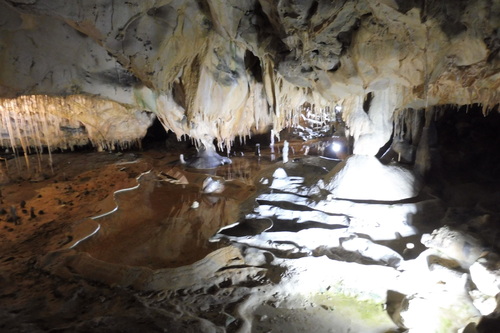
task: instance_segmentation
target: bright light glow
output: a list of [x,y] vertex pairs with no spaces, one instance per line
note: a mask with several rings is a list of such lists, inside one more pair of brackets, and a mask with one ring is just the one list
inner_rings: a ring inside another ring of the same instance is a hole
[[333,144],[332,142],[331,148],[333,151],[337,153],[341,150],[342,146],[338,143],[334,142]]

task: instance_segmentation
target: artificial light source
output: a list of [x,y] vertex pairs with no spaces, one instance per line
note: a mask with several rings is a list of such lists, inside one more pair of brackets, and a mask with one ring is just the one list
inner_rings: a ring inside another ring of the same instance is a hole
[[332,143],[330,147],[333,151],[333,152],[338,153],[342,148],[342,147],[339,143],[335,142],[333,143]]
[[348,153],[348,143],[345,137],[334,135],[328,141],[323,150],[322,155],[323,157],[332,159],[337,160],[342,160],[346,158]]

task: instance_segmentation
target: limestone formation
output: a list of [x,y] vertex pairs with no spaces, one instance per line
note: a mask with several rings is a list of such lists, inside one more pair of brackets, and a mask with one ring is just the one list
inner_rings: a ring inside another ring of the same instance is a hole
[[212,145],[205,144],[198,148],[197,155],[183,162],[187,166],[199,169],[212,169],[225,164],[231,164],[231,160],[229,158],[218,155]]
[[[2,61],[0,80],[1,113],[5,117],[9,103],[23,103],[19,96],[36,95],[59,96],[79,95],[89,99],[108,101],[114,119],[128,119],[130,110],[151,112],[179,137],[186,135],[196,140],[218,140],[220,145],[229,144],[237,136],[245,136],[272,128],[275,132],[296,122],[296,116],[307,101],[318,114],[342,104],[349,133],[356,138],[355,153],[372,155],[391,137],[393,112],[409,108],[419,109],[442,104],[482,104],[486,112],[500,100],[498,55],[500,2],[496,0],[446,1],[353,0],[332,2],[324,0],[284,1],[157,0],[117,2],[109,1],[68,2],[63,0],[39,1],[12,0],[0,2],[0,53]],[[88,133],[90,140],[98,146],[107,146],[109,141],[131,140],[117,133],[101,141]],[[98,121],[90,105],[83,105],[82,112]],[[144,136],[143,129],[129,130],[134,140]],[[41,117],[53,117],[40,113],[47,105],[32,108]],[[10,133],[19,141],[22,134]],[[53,104],[53,100],[47,97],[44,103]]]
[[468,269],[483,253],[485,251],[478,240],[471,236],[452,229],[446,226],[432,232],[432,234],[424,234],[422,237],[422,243],[428,247],[435,249],[441,252],[443,256],[455,261],[461,266]]
[[[365,332],[485,332],[499,317],[498,176],[498,129],[481,125],[489,134],[465,133],[478,124],[471,121],[437,130],[445,105],[481,109],[484,115],[497,111],[500,99],[500,0],[66,0],[0,0],[0,145],[7,159],[0,158],[1,220],[0,328],[4,331],[23,332],[70,331],[74,332],[145,331],[201,332],[336,331]],[[117,159],[124,154],[100,154],[84,161],[73,155],[70,163],[51,152],[90,144],[100,151],[127,148],[142,141],[154,123],[193,143],[198,150],[194,158],[183,151],[141,152],[141,167]],[[271,140],[246,157],[231,155],[234,142],[259,134]],[[39,156],[47,152],[53,176],[44,176]],[[100,159],[115,163],[111,171],[99,166]],[[35,165],[35,177],[20,176]],[[297,140],[313,141],[301,151]],[[340,150],[340,154],[324,154],[324,149]],[[18,177],[6,173],[17,167]],[[26,168],[18,161],[24,153]],[[436,154],[446,161],[440,166]]]
[[386,166],[379,162],[374,156],[355,155],[347,159],[346,164],[341,164],[342,168],[338,167],[331,172],[332,179],[326,187],[336,198],[363,200],[397,201],[413,197],[418,194],[416,181],[411,171],[405,169],[399,166]]

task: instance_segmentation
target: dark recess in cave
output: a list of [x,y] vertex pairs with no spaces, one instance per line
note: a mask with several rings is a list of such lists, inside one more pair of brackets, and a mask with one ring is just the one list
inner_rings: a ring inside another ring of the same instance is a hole
[[260,59],[254,55],[251,51],[247,50],[246,50],[244,58],[245,68],[250,72],[257,82],[262,83],[263,81],[262,69],[260,65]]
[[341,66],[341,61],[339,60],[332,68],[327,71],[330,72],[334,72],[338,70]]
[[152,149],[165,148],[165,144],[168,137],[173,135],[172,131],[168,134],[158,118],[155,118],[152,124],[148,129],[146,134],[141,143],[144,150]]
[[445,19],[438,19],[438,21],[442,30],[448,37],[452,37],[458,35],[463,32],[467,30],[467,28],[464,24],[460,22],[461,16],[465,9],[468,0],[441,0],[439,1],[425,1],[427,7],[426,10],[426,14],[434,18],[438,18],[442,17]]
[[383,164],[386,164],[390,162],[390,160],[387,160],[387,161],[383,159],[382,158],[386,152],[390,149],[393,143],[394,135],[394,123],[393,125],[393,129],[390,138],[379,150],[376,155],[377,158],[380,159]]
[[132,87],[138,85],[141,81],[135,75],[124,68],[122,67],[113,70],[104,71],[97,73],[85,73],[89,76],[95,75],[98,80],[104,83],[109,84],[117,84],[117,82],[120,86],[127,87]]
[[398,11],[405,14],[410,10],[417,7],[421,13],[421,18],[422,22],[428,21],[429,17],[434,18],[439,22],[442,30],[449,37],[453,37],[467,30],[467,26],[460,22],[461,17],[461,13],[463,13],[468,0],[396,0],[396,4],[398,5]]
[[342,43],[342,50],[344,53],[346,49],[351,45],[352,37],[354,33],[359,27],[361,23],[360,19],[357,19],[355,23],[349,30],[340,32],[337,37],[338,41]]
[[396,4],[398,5],[398,11],[399,11],[404,14],[405,14],[411,9],[417,7],[419,7],[422,1],[423,0],[396,0]]
[[482,106],[475,104],[474,105],[457,107],[445,106],[441,111],[435,123],[438,135],[437,149],[440,160],[440,173],[447,179],[454,183],[476,182],[483,183],[500,182],[500,127],[500,114],[498,110],[498,105],[485,117],[482,112]]
[[313,1],[313,2],[310,7],[307,14],[306,19],[308,21],[310,21],[313,16],[315,15],[318,9],[319,4],[318,1]]
[[176,152],[181,153],[193,152],[194,145],[192,141],[189,137],[185,136],[183,140],[179,140],[174,132],[166,130],[159,119],[155,117],[155,118],[151,126],[149,127],[145,136],[141,142],[141,146],[142,150],[146,151],[151,150],[156,150],[163,151],[163,150]]
[[174,81],[174,82],[172,86],[172,94],[173,98],[176,103],[184,108],[186,108],[186,95],[182,81],[182,79],[179,79],[179,81]]
[[147,15],[152,17],[160,21],[165,21],[163,22],[167,23],[169,17],[170,11],[171,11],[175,10],[169,5],[165,5],[163,6],[150,8],[147,12]]
[[371,107],[371,102],[374,97],[374,96],[373,92],[369,92],[365,97],[364,99],[363,106],[363,110],[367,113],[369,113],[370,105]]

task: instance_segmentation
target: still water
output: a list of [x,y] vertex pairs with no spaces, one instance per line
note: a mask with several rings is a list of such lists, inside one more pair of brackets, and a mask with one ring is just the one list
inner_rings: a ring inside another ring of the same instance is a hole
[[[233,164],[220,167],[214,170],[206,170],[202,171],[182,168],[174,166],[166,166],[160,170],[153,170],[143,175],[138,179],[139,185],[136,189],[116,192],[115,199],[118,207],[115,212],[96,219],[101,226],[98,233],[76,246],[77,250],[89,253],[92,257],[106,262],[136,266],[145,266],[153,269],[189,265],[201,259],[221,245],[207,242],[220,228],[237,221],[241,215],[241,206],[245,201],[252,206],[252,197],[255,193],[255,180],[270,163],[256,159],[234,158]],[[203,182],[209,177],[218,180],[225,185],[221,193],[203,193]],[[181,184],[171,177],[183,178]]]

